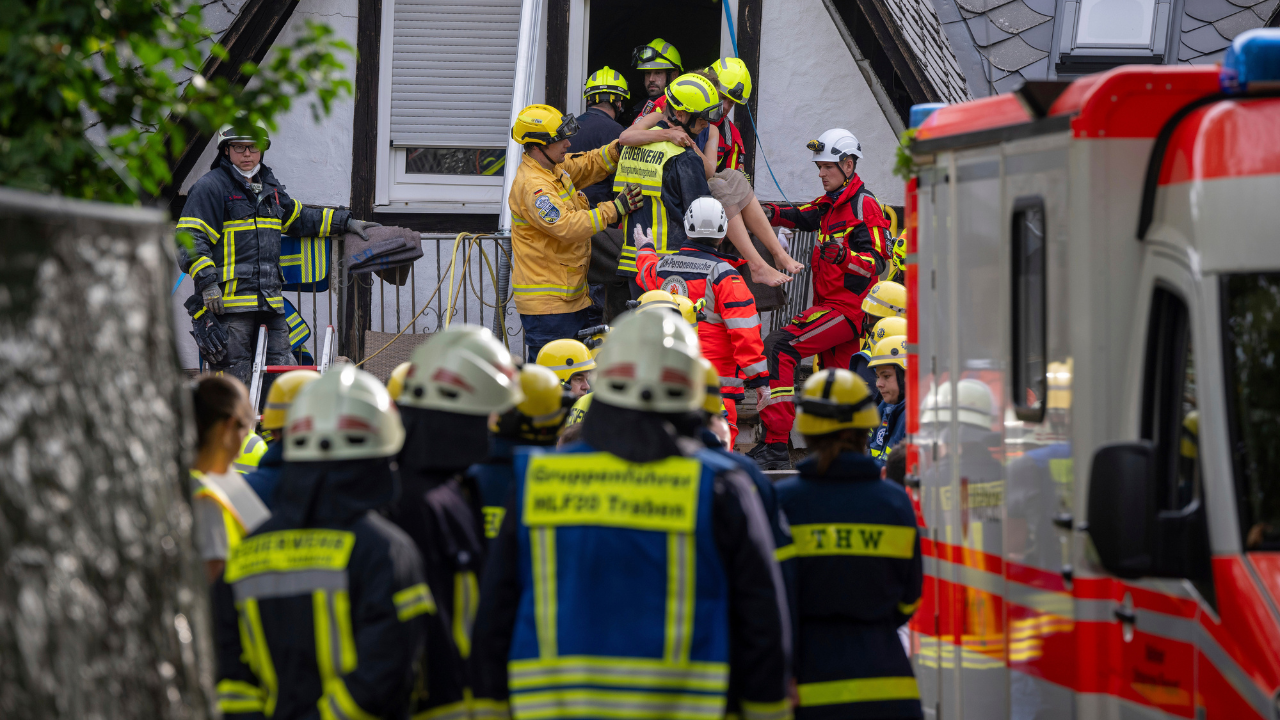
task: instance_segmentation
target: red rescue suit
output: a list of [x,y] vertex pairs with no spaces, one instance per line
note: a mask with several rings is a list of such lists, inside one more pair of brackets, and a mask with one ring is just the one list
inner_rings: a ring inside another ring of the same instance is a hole
[[698,334],[703,354],[720,375],[721,389],[731,431],[731,442],[737,442],[736,403],[745,399],[745,387],[765,387],[769,381],[768,365],[763,353],[759,319],[754,298],[736,267],[746,261],[736,257],[720,253],[709,247],[689,241],[676,253],[660,257],[649,245],[637,253],[638,282],[647,290],[661,289],[674,294],[684,295],[695,302],[705,298],[705,319],[698,323]]
[[[728,169],[741,171],[746,176],[744,156],[744,149],[740,132],[736,126],[726,117],[716,124],[718,131],[717,159],[716,170],[718,172]],[[705,155],[707,151],[706,144],[709,137],[709,130],[704,130],[698,136],[695,142],[703,151]]]
[[848,367],[851,357],[858,352],[863,318],[862,301],[890,261],[892,248],[888,233],[889,222],[883,215],[878,202],[856,173],[842,189],[795,208],[772,205],[772,225],[819,233],[811,259],[814,294],[814,305],[795,316],[790,324],[770,334],[765,343],[770,373],[770,394],[758,404],[768,443],[787,442],[795,417],[794,392],[794,372],[802,357],[818,355],[822,367]]

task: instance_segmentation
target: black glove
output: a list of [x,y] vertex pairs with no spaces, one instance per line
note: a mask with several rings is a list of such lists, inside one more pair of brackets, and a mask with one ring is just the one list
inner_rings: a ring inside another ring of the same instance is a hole
[[347,222],[345,230],[350,233],[356,234],[364,240],[368,242],[369,238],[365,231],[370,228],[381,227],[380,223],[369,221],[363,221],[353,218],[349,218]]
[[842,264],[848,256],[848,248],[842,243],[832,241],[828,241],[820,244],[819,257],[825,261],[837,265]]
[[643,197],[640,186],[634,183],[629,183],[624,188],[616,197],[613,202],[620,218],[639,208],[643,201]]
[[225,359],[228,336],[213,312],[205,308],[201,298],[193,294],[184,304],[192,318],[193,329],[191,333],[201,354],[207,362],[218,363]]

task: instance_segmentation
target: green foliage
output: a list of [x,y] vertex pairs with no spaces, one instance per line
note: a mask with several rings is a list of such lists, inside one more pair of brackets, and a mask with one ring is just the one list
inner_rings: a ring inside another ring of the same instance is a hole
[[904,181],[908,181],[918,173],[909,148],[914,139],[916,128],[908,128],[902,132],[899,138],[900,143],[896,150],[895,162],[893,173]]
[[199,6],[187,7],[171,0],[0,0],[0,182],[14,187],[81,198],[132,204],[155,194],[171,180],[169,164],[188,142],[183,120],[209,135],[228,122],[262,139],[260,124],[275,130],[274,119],[290,109],[293,99],[314,92],[311,110],[316,121],[329,113],[335,100],[353,92],[338,55],[355,55],[349,44],[334,38],[330,27],[309,22],[292,43],[277,48],[261,67],[247,62],[240,70],[254,82],[241,86],[197,74],[182,82],[210,56],[226,60],[228,52],[202,27]]

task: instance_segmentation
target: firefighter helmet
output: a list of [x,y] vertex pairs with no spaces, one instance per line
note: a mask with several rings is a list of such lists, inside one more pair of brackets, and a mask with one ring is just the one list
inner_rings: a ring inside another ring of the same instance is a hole
[[829,130],[821,134],[818,139],[809,141],[806,146],[812,153],[811,161],[816,162],[830,162],[837,163],[848,157],[861,158],[862,152],[860,143],[854,135],[847,130],[838,128]]
[[700,116],[711,122],[718,122],[724,115],[718,91],[711,81],[699,74],[689,73],[680,76],[667,85],[665,92],[669,109],[685,111],[693,115]]
[[328,372],[301,388],[287,413],[284,458],[288,462],[363,459],[394,456],[402,447],[405,434],[397,409],[385,388],[374,376],[351,365],[343,365]]
[[609,341],[600,355],[598,377],[594,392],[605,403],[618,407],[658,413],[684,413],[701,408],[705,395],[705,370],[695,329],[672,314],[663,312],[636,312],[625,314],[614,328]]
[[873,327],[870,340],[873,348],[878,343],[888,337],[900,335],[907,336],[907,322],[904,318],[896,316],[891,316],[880,319]]
[[878,367],[884,365],[897,365],[905,370],[907,359],[906,336],[902,335],[888,337],[876,343],[873,349],[867,367]]
[[702,407],[704,411],[713,415],[720,415],[727,412],[722,397],[719,373],[712,364],[704,359],[705,369],[706,396]]
[[535,104],[528,106],[521,110],[512,128],[512,136],[515,141],[523,145],[530,143],[546,146],[575,135],[579,128],[573,115],[567,115],[548,105]]
[[815,436],[827,434],[850,428],[869,429],[878,425],[880,421],[874,397],[863,379],[849,370],[838,368],[829,368],[814,374],[805,383],[797,403],[797,430],[804,435]]
[[674,70],[678,72],[683,72],[682,60],[680,54],[676,48],[661,38],[657,38],[647,44],[636,47],[633,51],[632,61],[634,69],[643,70]]
[[596,363],[589,349],[580,341],[573,339],[558,339],[544,345],[540,350],[536,359],[536,364],[548,368],[564,383],[568,383],[573,375],[595,369]]
[[723,205],[712,196],[703,196],[697,198],[691,203],[684,216],[684,224],[687,237],[720,239],[724,237],[727,230],[728,221]]
[[567,427],[582,422],[592,403],[593,393],[587,393],[575,401],[569,410],[565,425]]
[[641,295],[636,307],[637,311],[642,312],[657,310],[672,310],[678,313],[691,325],[696,326],[699,319],[698,314],[703,304],[701,300],[697,303],[682,295],[678,295],[662,290],[651,290]]
[[386,385],[389,393],[394,401],[397,401],[404,388],[405,380],[412,365],[412,362],[403,362],[396,367],[392,372],[389,377]]
[[717,79],[717,89],[737,104],[745,104],[751,95],[752,89],[752,82],[749,70],[746,65],[740,58],[733,57],[719,59],[712,67]]
[[245,437],[241,445],[239,455],[233,459],[231,464],[233,469],[242,474],[247,474],[257,469],[261,458],[265,453],[267,449],[266,443],[262,437],[255,433],[250,432]]
[[261,420],[261,425],[264,430],[277,430],[285,427],[285,420],[289,407],[302,387],[320,377],[320,373],[312,370],[292,370],[276,377],[269,390],[263,414]]
[[619,72],[609,67],[605,66],[589,76],[584,84],[584,97],[590,102],[600,102],[597,96],[606,95],[605,102],[611,102],[615,99],[629,99],[630,95],[627,81]]
[[522,393],[516,378],[516,367],[510,352],[485,327],[465,324],[452,326],[434,334],[414,351],[412,361],[399,402],[403,406],[439,410],[467,415],[487,415],[493,412],[503,412],[522,401]]
[[221,127],[216,136],[216,145],[220,154],[226,145],[232,142],[252,143],[257,146],[262,152],[266,152],[270,147],[271,143],[268,129],[265,124],[260,121],[255,123],[260,130],[263,138],[261,142],[251,133],[238,132],[232,124],[228,124]]
[[891,281],[881,281],[876,283],[862,302],[861,309],[871,315],[881,317],[889,317],[893,316],[906,318],[906,288],[899,283]]
[[1198,410],[1191,410],[1184,418],[1181,427],[1180,454],[1183,458],[1194,459],[1198,458],[1198,435],[1199,417]]
[[512,436],[541,445],[553,445],[568,409],[564,403],[564,390],[556,373],[546,367],[536,364],[526,364],[519,369],[519,381],[524,399],[513,408],[497,416],[490,425],[490,430],[496,434],[508,437]]
[[[996,405],[991,389],[984,383],[974,378],[966,378],[958,381],[957,420],[961,425],[968,425],[990,431],[996,411]],[[951,419],[953,384],[949,382],[943,382],[934,393],[927,394],[920,422],[924,424],[930,423],[949,424]]]

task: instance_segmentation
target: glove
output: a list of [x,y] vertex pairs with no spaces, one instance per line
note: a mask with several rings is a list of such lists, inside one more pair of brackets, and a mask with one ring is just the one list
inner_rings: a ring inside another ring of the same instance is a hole
[[825,261],[837,265],[842,264],[848,256],[848,250],[846,246],[841,243],[830,241],[820,244],[819,257]]
[[380,223],[358,220],[354,218],[349,218],[345,227],[346,232],[355,234],[367,242],[369,238],[365,231],[370,228],[381,227]]
[[640,186],[635,183],[630,183],[625,186],[623,191],[619,193],[613,202],[620,218],[639,208],[643,200]]
[[215,314],[222,314],[224,310],[222,293],[217,283],[212,283],[202,291],[203,306]]
[[214,313],[207,310],[202,303],[200,299],[193,295],[184,304],[192,318],[193,329],[191,334],[195,341],[201,355],[210,363],[219,363],[225,359],[228,340],[226,333]]
[[635,225],[633,232],[633,236],[634,244],[637,250],[647,247],[651,249],[655,247],[651,232],[649,234],[638,225]]

